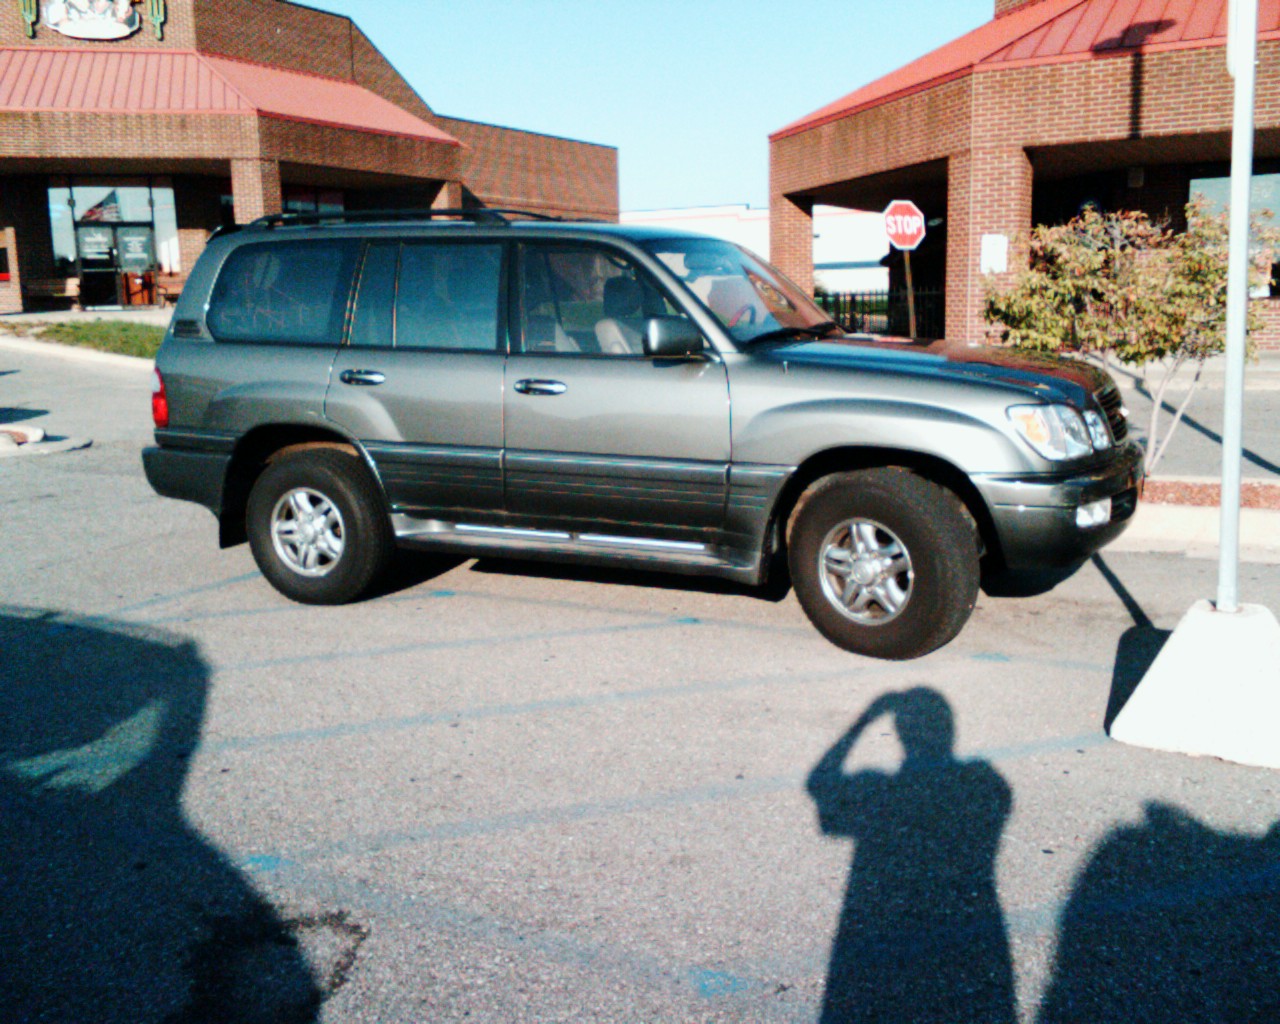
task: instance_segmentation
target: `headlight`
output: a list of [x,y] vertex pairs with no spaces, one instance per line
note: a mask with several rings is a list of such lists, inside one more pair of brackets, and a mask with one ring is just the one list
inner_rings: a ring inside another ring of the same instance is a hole
[[1010,407],[1007,411],[1008,417],[1020,435],[1042,456],[1051,460],[1066,460],[1090,454],[1094,449],[1084,420],[1074,408],[1064,405],[1026,405]]
[[1094,449],[1100,451],[1111,447],[1112,441],[1108,425],[1102,416],[1097,411],[1089,410],[1084,413],[1084,418]]

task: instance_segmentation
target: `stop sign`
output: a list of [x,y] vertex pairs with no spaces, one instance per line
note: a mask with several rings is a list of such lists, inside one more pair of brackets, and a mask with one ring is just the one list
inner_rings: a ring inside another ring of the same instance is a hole
[[893,200],[884,210],[884,218],[887,237],[894,247],[903,250],[913,250],[918,247],[925,236],[926,227],[924,214],[911,200]]

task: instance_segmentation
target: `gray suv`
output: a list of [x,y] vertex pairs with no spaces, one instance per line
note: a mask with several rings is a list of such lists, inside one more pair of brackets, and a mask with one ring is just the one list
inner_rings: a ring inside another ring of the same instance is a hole
[[148,479],[158,494],[202,503],[218,517],[223,547],[247,540],[263,574],[282,593],[302,603],[347,603],[369,590],[401,547],[474,555],[497,554],[718,576],[753,586],[786,572],[816,629],[842,648],[882,658],[918,657],[952,640],[973,610],[983,568],[1046,568],[1076,564],[1121,532],[1137,507],[1142,465],[1113,381],[1093,366],[997,349],[847,335],[779,272],[737,245],[695,234],[608,224],[563,222],[480,210],[364,215],[276,215],[213,237],[192,272],[156,361],[153,401],[157,443],[142,455]]

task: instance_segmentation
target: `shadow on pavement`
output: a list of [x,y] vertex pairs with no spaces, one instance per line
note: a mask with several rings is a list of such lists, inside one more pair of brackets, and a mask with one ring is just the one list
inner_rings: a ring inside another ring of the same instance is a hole
[[[1180,422],[1220,447],[1223,442],[1221,434],[1206,426],[1185,412]],[[1242,459],[1272,474],[1280,475],[1280,465],[1246,447],[1241,452]],[[1144,385],[1139,385],[1135,390],[1149,401],[1154,402],[1154,397]],[[1172,415],[1176,415],[1177,409],[1167,401],[1161,403],[1161,409]]]
[[294,934],[226,859],[185,820],[180,802],[188,761],[198,743],[209,681],[206,667],[190,642],[94,620],[0,606],[0,887],[6,903],[0,921],[0,983],[6,1019],[61,1021],[298,1024],[315,1020],[322,995]]
[[1068,567],[1038,570],[1019,570],[997,569],[983,573],[981,584],[983,592],[989,597],[1000,598],[1021,598],[1041,595],[1049,592],[1076,574],[1084,563],[1080,563]]
[[[48,410],[41,409],[0,407],[0,424],[14,424],[48,415]],[[4,375],[4,371],[0,371],[0,376]]]
[[1091,561],[1127,610],[1135,624],[1121,636],[1118,644],[1108,702],[1104,717],[1104,730],[1109,732],[1113,722],[1145,676],[1171,634],[1168,630],[1158,629],[1138,602],[1100,554],[1091,555]]
[[617,569],[583,565],[489,557],[477,559],[471,570],[476,572],[582,582],[715,594],[745,596],[774,603],[784,600],[790,590],[790,581],[783,564],[770,569],[770,579],[764,586],[754,587],[715,577],[685,575],[633,569]]
[[1280,991],[1275,968],[1280,959],[1280,823],[1260,839],[1213,830],[1175,806],[1148,803],[1142,823],[1116,829],[1098,846],[1078,879],[1061,917],[1055,969],[1038,1018],[1039,1024],[1116,1021],[1134,1024],[1167,1024],[1174,1021],[1272,1022],[1280,1020]]
[[[1013,975],[1007,932],[995,885],[994,864],[1003,828],[1013,805],[1010,787],[987,761],[958,761],[953,754],[954,721],[949,703],[933,689],[917,688],[879,696],[811,771],[807,782],[825,835],[853,839],[855,847],[837,934],[831,951],[821,1019],[822,1023],[885,1022],[1010,1024],[1015,1018]],[[883,716],[893,718],[905,755],[899,771],[846,770],[843,763],[867,728]]]

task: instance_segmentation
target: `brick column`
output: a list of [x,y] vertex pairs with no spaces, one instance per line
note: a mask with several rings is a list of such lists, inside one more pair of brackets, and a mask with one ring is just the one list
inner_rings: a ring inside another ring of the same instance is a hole
[[0,250],[4,250],[7,254],[9,281],[0,281],[0,313],[14,313],[22,311],[21,277],[19,267],[16,232],[11,226],[0,227]]
[[439,191],[431,204],[432,209],[461,209],[463,205],[463,188],[460,180],[447,180],[442,183]]
[[812,201],[795,201],[784,195],[773,195],[770,202],[770,261],[803,290],[812,294],[814,282]]
[[231,163],[232,185],[235,219],[238,224],[248,223],[264,215],[282,212],[283,207],[279,163],[274,160],[247,158],[232,158]]
[[[946,265],[946,338],[973,343],[986,339],[986,326],[982,316],[985,287],[990,283],[1005,283],[1026,259],[1026,239],[1031,227],[1033,173],[1029,159],[1021,147],[980,148],[952,155],[948,162],[947,250]],[[1008,240],[1008,271],[1004,274],[984,277],[979,271],[982,235],[1004,235]]]

